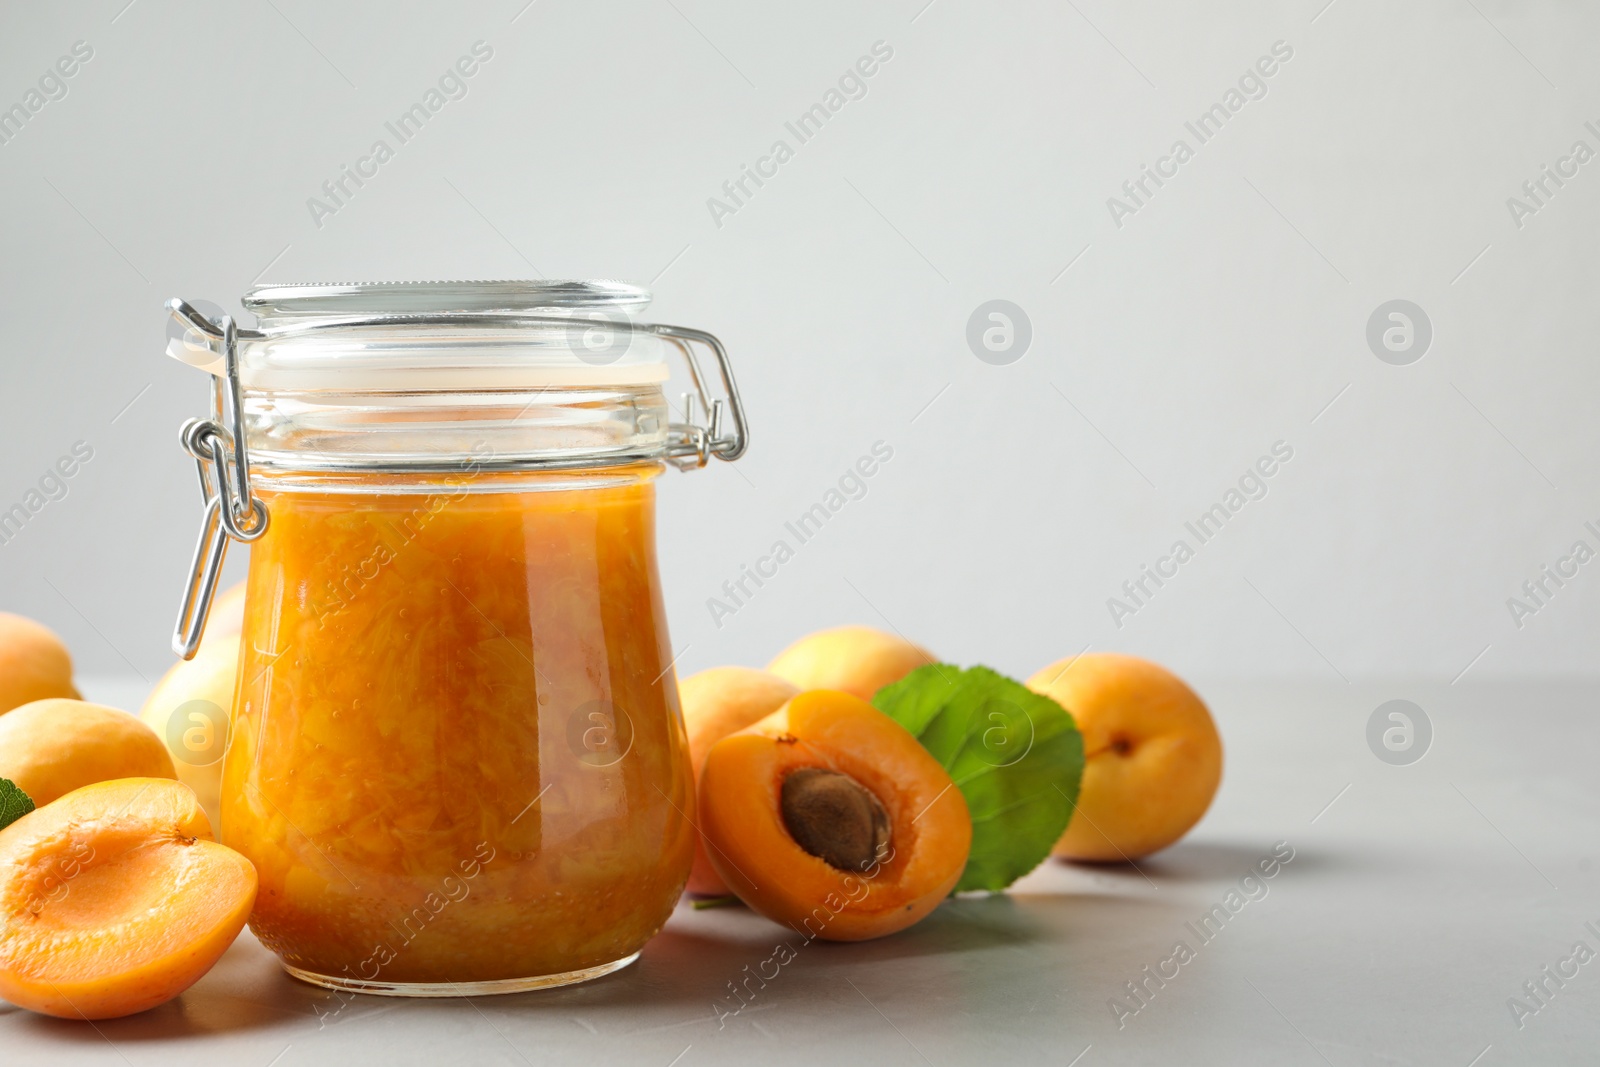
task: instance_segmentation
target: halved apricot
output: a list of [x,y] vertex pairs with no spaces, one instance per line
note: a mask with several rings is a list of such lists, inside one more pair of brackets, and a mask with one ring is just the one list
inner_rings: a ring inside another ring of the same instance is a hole
[[893,933],[922,919],[952,891],[967,863],[972,831],[966,801],[943,768],[907,730],[860,698],[841,691],[819,690],[802,693],[759,723],[716,743],[707,755],[700,782],[701,827],[710,862],[729,887],[753,909],[810,937],[851,942]]
[[119,1017],[151,1008],[175,997],[208,971],[241,931],[254,902],[258,878],[248,859],[212,840],[211,828],[191,789],[174,780],[131,777],[84,786],[0,829],[0,996],[23,1008],[64,1018],[95,1019]]
[[[706,756],[712,746],[727,735],[750,726],[774,712],[800,691],[793,684],[766,672],[746,667],[729,666],[711,668],[682,679],[679,683],[680,702],[686,727],[691,764],[697,781]],[[731,892],[707,859],[704,841],[697,834],[695,859],[686,887],[689,892],[704,896],[724,896]]]

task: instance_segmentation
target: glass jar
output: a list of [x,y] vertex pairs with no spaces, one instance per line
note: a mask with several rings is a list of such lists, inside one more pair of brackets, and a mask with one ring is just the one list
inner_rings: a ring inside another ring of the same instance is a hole
[[[670,915],[692,864],[694,795],[654,549],[654,482],[665,461],[687,468],[742,455],[747,435],[726,353],[710,334],[636,321],[650,294],[611,282],[257,286],[242,301],[259,319],[253,330],[173,300],[177,329],[169,352],[215,373],[213,418],[186,423],[182,439],[199,464],[207,514],[173,644],[181,656],[194,654],[229,539],[251,542],[239,679],[223,769],[220,839],[253,860],[261,882],[250,926],[296,977],[334,988],[406,995],[467,995],[569,984],[625,967]],[[673,350],[686,357],[693,384],[683,424],[671,422],[663,391]],[[723,398],[708,394],[694,345],[714,354]],[[693,423],[696,397],[710,419]]]

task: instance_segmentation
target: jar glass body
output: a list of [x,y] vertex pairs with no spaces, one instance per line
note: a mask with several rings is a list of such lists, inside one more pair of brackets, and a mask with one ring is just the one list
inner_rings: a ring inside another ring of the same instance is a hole
[[663,924],[681,892],[692,860],[694,795],[653,544],[655,462],[577,471],[479,471],[468,459],[457,475],[327,475],[256,484],[272,516],[269,530],[252,546],[238,687],[223,775],[221,839],[253,860],[261,880],[251,927],[294,973],[324,984],[373,991],[462,993],[563,984],[625,965]]

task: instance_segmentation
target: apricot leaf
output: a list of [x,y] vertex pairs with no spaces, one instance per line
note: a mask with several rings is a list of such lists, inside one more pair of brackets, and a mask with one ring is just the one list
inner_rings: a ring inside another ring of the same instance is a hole
[[19,787],[9,779],[0,778],[0,830],[4,828],[35,809],[34,801]]
[[876,694],[872,704],[908,729],[944,767],[966,799],[974,828],[968,864],[955,890],[1002,890],[1043,862],[1071,819],[1084,767],[1083,741],[1071,715],[1058,703],[984,666],[962,670],[946,663],[921,667]]

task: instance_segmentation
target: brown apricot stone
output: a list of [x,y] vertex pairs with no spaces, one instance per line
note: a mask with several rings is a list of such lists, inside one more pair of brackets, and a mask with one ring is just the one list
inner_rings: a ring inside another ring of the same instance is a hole
[[861,871],[869,868],[874,859],[885,855],[889,841],[889,820],[881,801],[847,774],[821,768],[808,767],[795,770],[785,777],[781,790],[780,808],[786,828],[802,849],[842,871]]

